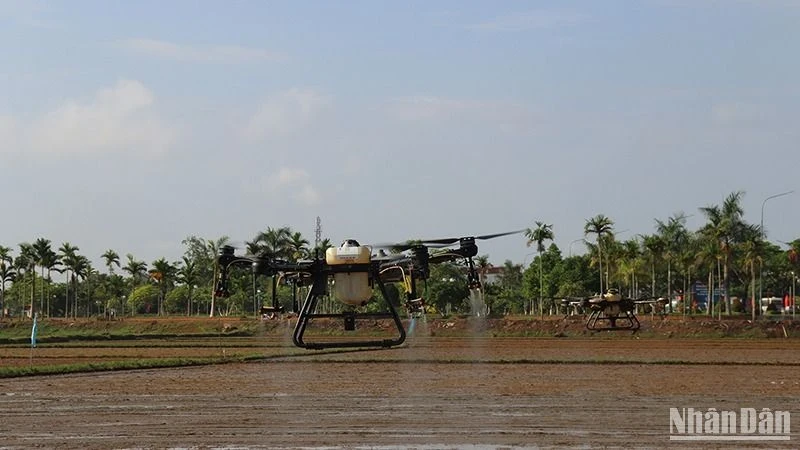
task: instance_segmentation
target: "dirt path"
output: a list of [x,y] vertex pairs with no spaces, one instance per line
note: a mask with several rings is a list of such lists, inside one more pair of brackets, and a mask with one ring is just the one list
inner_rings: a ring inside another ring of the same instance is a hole
[[[343,448],[359,447],[415,448],[573,447],[577,446],[650,447],[669,446],[669,408],[767,408],[790,411],[800,417],[800,347],[795,341],[759,340],[595,340],[429,338],[410,340],[407,347],[388,350],[337,353],[302,352],[257,363],[0,380],[0,448],[94,448],[259,448],[284,447]],[[796,447],[800,436],[794,433],[790,442],[763,443],[762,448]],[[265,346],[265,356],[279,355],[272,346]]]

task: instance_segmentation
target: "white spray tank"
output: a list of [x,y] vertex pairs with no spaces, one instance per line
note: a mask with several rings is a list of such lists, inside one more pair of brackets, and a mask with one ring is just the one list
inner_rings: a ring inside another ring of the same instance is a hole
[[[342,272],[334,274],[334,291],[336,299],[346,304],[354,306],[362,306],[368,303],[373,293],[372,288],[369,283],[369,274],[365,271],[360,272]],[[360,246],[356,240],[346,240],[339,248],[328,248],[326,252],[326,263],[331,266],[350,264],[369,264],[371,259],[371,248],[364,246]]]

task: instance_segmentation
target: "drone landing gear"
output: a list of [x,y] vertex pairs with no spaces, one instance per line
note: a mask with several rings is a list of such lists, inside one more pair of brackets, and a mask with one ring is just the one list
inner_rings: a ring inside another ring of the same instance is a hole
[[[315,280],[308,295],[301,308],[293,335],[293,342],[296,346],[308,349],[343,348],[355,348],[378,347],[387,348],[400,345],[405,341],[406,333],[397,311],[389,301],[383,283],[378,279],[378,283],[383,299],[388,307],[388,311],[371,313],[358,313],[354,311],[348,311],[341,313],[315,313],[320,298],[326,295],[324,277]],[[305,342],[304,336],[308,323],[315,318],[339,318],[343,319],[345,331],[355,331],[357,320],[372,319],[392,319],[398,333],[397,337],[389,339],[357,340],[335,340],[312,342]]]
[[640,323],[632,311],[620,311],[610,312],[605,309],[593,309],[587,321],[586,326],[588,330],[595,331],[605,331],[626,330],[635,331],[640,328]]
[[262,306],[260,311],[262,318],[267,319],[272,319],[276,318],[280,314],[284,312],[283,308],[279,306],[278,307],[272,306]]

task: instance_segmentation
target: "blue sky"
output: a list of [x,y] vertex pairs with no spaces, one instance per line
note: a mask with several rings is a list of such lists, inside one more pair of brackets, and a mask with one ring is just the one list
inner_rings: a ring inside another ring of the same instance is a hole
[[[767,202],[764,217],[769,238],[774,241],[800,238],[799,152],[800,74],[800,2],[789,0],[690,0],[538,2],[238,1],[0,1],[0,186],[4,195],[0,244],[10,246],[44,236],[59,244],[68,240],[100,265],[99,255],[108,248],[149,261],[162,256],[177,260],[183,251],[180,241],[190,235],[248,240],[265,227],[290,226],[313,239],[315,216],[321,216],[324,237],[375,242],[491,233],[529,227],[537,220],[553,224],[557,242],[566,254],[570,243],[582,237],[585,220],[601,212],[614,220],[621,239],[654,231],[654,221],[684,211],[691,229],[704,223],[698,207],[721,203],[728,193],[743,189],[747,220],[758,223],[765,197],[790,190],[799,192]],[[531,260],[523,236],[488,241],[480,248],[496,263]]]

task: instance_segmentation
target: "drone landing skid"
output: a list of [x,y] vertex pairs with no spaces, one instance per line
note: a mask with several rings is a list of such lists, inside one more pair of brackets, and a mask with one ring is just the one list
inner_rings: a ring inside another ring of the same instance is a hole
[[[405,341],[406,335],[405,329],[396,310],[389,301],[383,283],[378,279],[378,284],[384,300],[388,307],[388,311],[371,313],[357,313],[352,311],[340,313],[315,313],[320,298],[325,295],[324,280],[319,285],[316,281],[301,308],[293,335],[293,344],[299,347],[316,350],[330,348],[360,348],[375,347],[388,348],[400,345]],[[313,318],[343,318],[345,331],[354,331],[357,319],[393,319],[399,336],[390,339],[370,340],[357,340],[349,341],[341,340],[310,342],[304,341],[304,334],[309,323]]]
[[629,311],[624,311],[619,314],[611,315],[606,315],[603,310],[593,310],[588,319],[586,326],[588,330],[595,331],[607,331],[626,330],[635,331],[640,328],[640,323],[633,313]]

